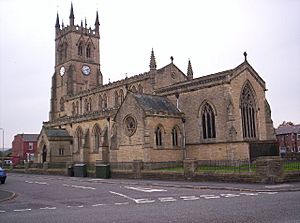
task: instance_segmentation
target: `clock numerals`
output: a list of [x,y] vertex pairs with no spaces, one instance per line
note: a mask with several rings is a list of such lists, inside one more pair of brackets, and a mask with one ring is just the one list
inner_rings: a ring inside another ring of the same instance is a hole
[[89,66],[85,65],[83,65],[82,68],[82,73],[87,76],[88,75],[90,74],[91,70]]

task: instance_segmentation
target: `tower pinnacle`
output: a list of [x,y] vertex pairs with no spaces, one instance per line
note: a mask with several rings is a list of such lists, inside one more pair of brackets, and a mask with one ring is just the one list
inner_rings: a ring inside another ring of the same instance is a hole
[[187,76],[188,80],[194,79],[193,78],[193,72],[191,62],[189,58],[187,72]]
[[59,17],[58,13],[57,12],[56,25],[55,23],[55,28],[59,29],[60,28]]
[[150,70],[151,71],[157,70],[156,69],[156,62],[154,54],[153,48],[152,48],[150,60],[150,66],[149,64]]
[[95,26],[95,30],[98,35],[99,33],[99,26],[100,26],[98,12],[97,10],[96,15]]
[[73,9],[73,3],[71,3],[70,16],[69,15],[70,22],[70,26],[74,26],[74,18],[75,20]]

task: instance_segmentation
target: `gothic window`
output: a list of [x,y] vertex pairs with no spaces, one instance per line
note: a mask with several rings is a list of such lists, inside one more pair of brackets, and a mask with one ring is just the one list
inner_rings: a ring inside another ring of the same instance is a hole
[[92,98],[89,98],[88,105],[88,111],[91,112],[92,110]]
[[172,145],[174,146],[178,146],[178,133],[176,128],[175,126],[172,130]]
[[91,47],[89,43],[86,48],[86,57],[89,58],[91,57]]
[[77,100],[76,105],[76,114],[79,114],[79,102]]
[[103,108],[103,100],[101,96],[102,95],[99,95],[98,104],[98,105],[100,112]]
[[158,126],[155,131],[155,138],[156,146],[162,146],[162,128]]
[[74,152],[79,152],[82,147],[83,143],[82,145],[83,134],[82,129],[79,127],[78,127],[75,133],[74,146]]
[[215,121],[215,115],[213,110],[211,106],[207,103],[203,106],[201,115],[202,119],[202,131],[203,139],[205,139],[216,138]]
[[139,93],[143,93],[143,88],[139,83],[138,87],[138,91]]
[[78,46],[78,55],[81,56],[83,55],[83,45],[81,41]]
[[60,100],[60,111],[64,111],[64,101],[63,96]]
[[136,94],[137,90],[135,86],[133,86],[132,85],[131,90],[134,94],[135,92]]
[[102,105],[105,110],[107,107],[107,103],[108,105],[107,101],[107,97],[105,93],[103,96],[103,101]]
[[98,151],[99,147],[100,147],[101,131],[100,127],[96,124],[93,129],[93,135],[92,133],[93,141],[92,139],[93,143],[93,149],[94,151]]
[[84,101],[84,109],[85,113],[87,113],[89,108],[88,101],[86,98]]
[[119,103],[119,96],[117,91],[115,91],[115,107],[118,107]]
[[254,96],[250,86],[248,82],[244,87],[241,93],[240,104],[242,121],[243,137],[247,139],[256,138],[256,113]]
[[75,115],[76,113],[76,106],[74,102],[72,104],[72,115]]
[[131,136],[136,132],[137,127],[137,123],[135,119],[131,116],[127,116],[124,120],[124,123],[126,135]]
[[119,92],[120,100],[121,104],[124,100],[124,94],[122,88]]
[[63,52],[64,56],[64,60],[68,59],[67,58],[67,43],[65,42],[63,46],[63,48],[64,54]]

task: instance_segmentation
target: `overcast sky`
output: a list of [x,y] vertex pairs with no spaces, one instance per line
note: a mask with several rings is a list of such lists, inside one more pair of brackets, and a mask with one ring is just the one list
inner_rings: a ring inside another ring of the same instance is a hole
[[[154,49],[158,68],[164,66],[170,62],[170,56],[174,56],[174,62],[184,73],[187,69],[188,59],[190,58],[194,73],[194,78],[234,68],[244,61],[243,52],[247,50],[249,63],[265,81],[267,89],[266,95],[272,110],[272,118],[276,127],[285,120],[300,123],[300,0],[252,0],[220,1],[208,0],[150,0],[73,0],[75,19],[75,24],[80,24],[86,17],[88,26],[94,27],[96,9],[99,13],[101,38],[100,43],[101,68],[105,83],[125,78],[126,73],[131,76],[148,71],[151,49]],[[51,77],[54,72],[54,45],[56,13],[58,12],[65,25],[69,25],[70,0],[0,0],[0,127],[5,129],[5,147],[11,147],[13,136],[19,133],[40,133],[42,122],[48,120],[50,101]],[[2,131],[0,143],[2,148]]]

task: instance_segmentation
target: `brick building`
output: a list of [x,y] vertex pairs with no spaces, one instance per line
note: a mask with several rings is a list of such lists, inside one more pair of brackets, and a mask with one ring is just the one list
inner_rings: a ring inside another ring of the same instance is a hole
[[296,124],[296,125],[290,122],[283,122],[276,130],[276,136],[279,146],[281,153],[290,152],[300,152],[300,124]]
[[34,153],[36,152],[37,146],[37,139],[39,135],[37,134],[26,134],[22,133],[24,134],[18,134],[14,136],[14,140],[12,142],[12,161],[14,165],[18,164],[25,161],[27,162],[32,161],[34,161]]
[[244,62],[232,69],[200,77],[194,78],[191,61],[188,61],[186,74],[174,64],[172,56],[170,63],[157,69],[154,50],[151,51],[149,68],[146,72],[111,83],[103,84],[103,75],[100,69],[100,34],[98,13],[96,13],[95,28],[91,29],[84,25],[74,25],[74,17],[73,6],[71,6],[69,26],[61,26],[58,14],[56,21],[55,30],[56,34],[55,43],[55,64],[52,82],[49,121],[43,123],[42,129],[38,139],[37,162],[73,162],[94,163],[98,160],[111,163],[128,162],[135,160],[142,160],[146,162],[158,162],[181,161],[187,157],[203,160],[215,159],[250,159],[251,145],[256,142],[275,142],[275,136],[271,114],[271,110],[265,96],[266,86],[264,81],[248,62],[246,53],[244,53]]

